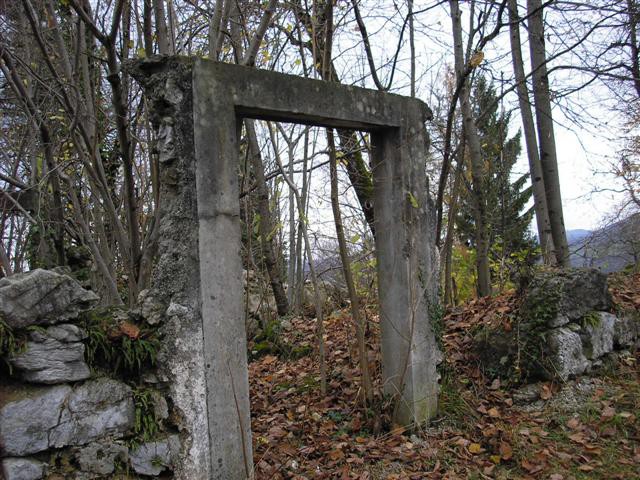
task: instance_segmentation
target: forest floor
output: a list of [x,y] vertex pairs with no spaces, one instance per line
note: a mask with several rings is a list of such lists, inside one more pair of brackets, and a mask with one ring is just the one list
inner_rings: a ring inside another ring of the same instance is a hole
[[[440,413],[428,428],[412,432],[391,424],[388,417],[380,413],[388,410],[379,397],[367,411],[362,406],[354,328],[347,309],[334,312],[325,321],[328,376],[327,395],[320,395],[318,362],[315,353],[296,359],[273,355],[262,356],[249,364],[254,458],[257,479],[335,478],[340,479],[529,479],[640,479],[640,352],[623,352],[597,372],[597,376],[585,377],[563,384],[540,383],[523,390],[485,377],[471,351],[471,333],[480,326],[497,322],[509,322],[517,306],[516,294],[506,294],[494,298],[473,301],[446,314],[444,318],[443,347],[446,359],[440,367],[441,376]],[[612,292],[617,305],[640,310],[640,275],[612,278]],[[301,347],[315,345],[315,320],[294,318],[280,334],[285,343]],[[375,388],[380,388],[380,366],[377,342],[370,341],[370,365],[375,375]],[[377,336],[377,318],[373,306],[367,310],[370,340]],[[522,404],[519,399],[528,392],[539,399]]]

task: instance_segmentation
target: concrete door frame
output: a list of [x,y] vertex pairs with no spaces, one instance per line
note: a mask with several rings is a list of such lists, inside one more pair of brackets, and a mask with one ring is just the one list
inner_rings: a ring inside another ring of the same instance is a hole
[[241,120],[246,117],[370,131],[373,148],[372,162],[376,224],[384,389],[386,393],[397,398],[396,421],[406,424],[420,424],[432,417],[437,407],[437,380],[436,365],[440,356],[430,322],[430,314],[436,301],[437,277],[433,206],[429,198],[424,165],[427,157],[428,141],[424,125],[431,112],[421,101],[391,94],[199,59],[193,66],[193,119],[195,152],[201,311],[212,478],[234,479],[249,476],[252,468],[252,458],[246,342],[242,306],[243,290],[240,250],[241,240],[237,165]]

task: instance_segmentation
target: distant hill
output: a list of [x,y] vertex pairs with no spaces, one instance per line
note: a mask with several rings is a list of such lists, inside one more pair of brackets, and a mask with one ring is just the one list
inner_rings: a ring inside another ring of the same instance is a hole
[[570,259],[573,267],[588,267],[597,268],[606,273],[618,271],[631,264],[636,264],[640,259],[640,213],[636,213],[623,220],[616,222],[601,229],[591,232],[584,230],[572,230],[567,232],[568,239],[571,255]]
[[579,229],[573,230],[567,230],[566,235],[567,233],[567,240],[570,245],[578,242],[592,233],[593,232],[589,230]]

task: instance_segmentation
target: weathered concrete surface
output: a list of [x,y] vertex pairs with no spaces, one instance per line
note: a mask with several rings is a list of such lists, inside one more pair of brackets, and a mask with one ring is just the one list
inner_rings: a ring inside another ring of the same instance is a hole
[[[245,337],[242,330],[242,288],[229,288],[230,284],[241,285],[240,230],[236,159],[238,155],[239,119],[244,116],[337,127],[346,127],[373,131],[376,135],[376,199],[387,212],[379,218],[379,230],[388,234],[378,244],[381,302],[386,389],[400,400],[395,420],[407,424],[422,423],[435,413],[437,404],[437,382],[436,363],[439,356],[429,319],[430,308],[435,301],[433,225],[429,222],[433,207],[428,201],[424,165],[428,144],[423,124],[430,112],[421,102],[389,94],[219,63],[196,61],[194,68],[194,136],[196,148],[203,328],[207,369],[209,425],[211,436],[213,474],[215,478],[239,478],[250,470],[251,444]],[[229,432],[223,438],[219,431]]]
[[181,450],[174,463],[174,478],[181,480],[207,480],[211,479],[209,436],[207,412],[202,320],[200,305],[200,267],[198,251],[198,224],[196,194],[196,168],[193,131],[192,61],[188,59],[155,57],[140,61],[130,67],[133,75],[142,84],[149,104],[152,123],[158,137],[157,148],[160,164],[160,222],[157,261],[153,271],[151,288],[143,296],[143,314],[150,323],[161,324],[160,331],[165,340],[158,359],[159,378],[167,385],[173,416],[177,421],[181,439]]
[[376,213],[376,239],[381,327],[381,345],[383,361],[383,377],[385,393],[399,397],[396,421],[403,424],[420,424],[435,415],[437,407],[438,379],[436,367],[441,358],[430,321],[430,314],[437,301],[437,264],[435,249],[433,206],[428,196],[427,180],[424,171],[424,160],[427,154],[428,140],[424,131],[425,113],[418,102],[406,102],[403,129],[373,134],[374,154],[373,158],[374,198]]
[[373,90],[337,84],[264,70],[204,60],[197,60],[194,66],[194,93],[200,88],[231,106],[237,116],[269,120],[275,120],[339,128],[348,128],[360,130],[373,130],[400,127],[404,124],[406,106],[410,104],[419,104],[425,107],[421,102],[404,97]]

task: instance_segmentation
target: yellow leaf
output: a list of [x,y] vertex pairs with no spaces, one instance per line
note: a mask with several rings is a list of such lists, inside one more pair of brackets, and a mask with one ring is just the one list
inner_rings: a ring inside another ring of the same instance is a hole
[[479,66],[482,62],[484,58],[484,53],[481,51],[476,51],[471,57],[469,61],[469,65],[473,68]]
[[482,452],[483,450],[480,444],[476,443],[471,443],[468,448],[469,452],[473,454],[478,454]]
[[408,192],[407,195],[411,204],[413,208],[419,208],[419,205],[417,200],[415,196],[410,192]]

